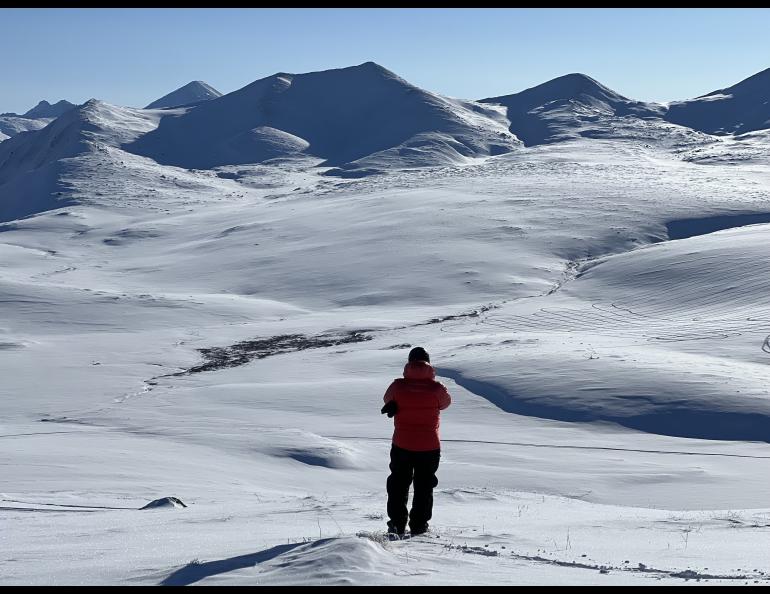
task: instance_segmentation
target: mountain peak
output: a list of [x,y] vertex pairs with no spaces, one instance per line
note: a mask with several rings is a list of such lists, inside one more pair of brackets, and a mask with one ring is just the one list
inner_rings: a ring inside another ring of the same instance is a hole
[[356,69],[376,75],[391,79],[403,80],[403,79],[390,70],[375,62],[371,61],[368,61],[356,66],[350,68]]
[[373,61],[368,61],[356,66],[351,67],[353,68],[357,68],[371,70],[384,73],[393,74],[393,73],[379,64]]
[[128,150],[164,163],[192,168],[208,168],[222,165],[260,162],[289,155],[303,154],[323,159],[327,166],[346,166],[377,154],[378,163],[440,164],[462,162],[468,157],[507,152],[520,144],[506,129],[507,125],[497,110],[444,97],[419,89],[376,63],[367,62],[354,66],[300,74],[277,73],[258,80],[215,101],[206,102],[178,117],[164,119],[156,130],[138,139]]
[[568,91],[570,91],[575,95],[582,93],[588,94],[596,96],[599,95],[607,97],[611,97],[616,100],[622,100],[627,101],[628,99],[612,90],[600,83],[595,79],[583,73],[571,73],[554,79],[544,84],[550,84],[555,87],[561,85]]
[[356,75],[372,75],[392,79],[401,79],[395,73],[375,62],[369,61],[356,65],[301,74],[301,76],[323,76]]
[[41,100],[35,107],[31,109],[22,116],[23,117],[31,119],[46,118],[55,118],[77,106],[65,100],[61,100],[54,104],[52,104],[45,100]]
[[578,84],[588,84],[595,85],[601,87],[606,88],[593,78],[583,73],[575,72],[573,73],[569,73],[555,78],[542,84],[548,84],[548,82],[563,81],[567,81]]
[[627,98],[606,87],[591,77],[581,73],[570,73],[517,93],[493,98],[483,99],[482,102],[495,102],[505,104],[515,104],[521,108],[528,110],[553,101],[564,101],[590,98],[614,104],[629,102]]
[[660,108],[652,105],[630,100],[583,73],[569,73],[515,94],[480,100],[485,103],[496,103],[504,106],[510,123],[509,130],[529,146],[573,138],[592,133],[587,127],[602,127],[601,121],[618,116],[633,115],[639,117],[660,117]]
[[188,83],[151,103],[144,108],[147,109],[156,109],[178,107],[215,99],[223,95],[222,93],[212,87],[205,82],[200,80],[196,80]]

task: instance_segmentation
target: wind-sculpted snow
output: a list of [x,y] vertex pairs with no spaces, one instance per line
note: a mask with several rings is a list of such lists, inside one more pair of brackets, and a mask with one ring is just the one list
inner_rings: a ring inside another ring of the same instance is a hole
[[[760,350],[770,327],[770,273],[763,246],[770,236],[770,225],[753,225],[645,248],[584,263],[575,278],[552,295],[530,301],[523,307],[507,307],[484,316],[477,331],[514,335],[510,345],[498,344],[488,364],[450,368],[443,373],[509,412],[567,421],[610,421],[639,430],[676,436],[715,439],[770,441],[770,399],[766,386],[766,356]],[[679,221],[675,229],[699,228],[705,233],[718,223],[749,224],[762,215]],[[539,362],[537,352],[549,351],[548,361]]]
[[361,453],[355,445],[324,437],[311,432],[291,430],[277,432],[268,431],[261,437],[265,442],[259,447],[261,451],[270,456],[280,459],[288,459],[307,466],[334,469],[347,469],[364,468],[365,464],[361,458]]
[[372,575],[398,572],[401,564],[395,553],[387,550],[380,544],[368,539],[350,536],[343,538],[321,539],[313,542],[284,544],[254,553],[220,560],[194,563],[177,570],[162,581],[162,585],[176,586],[193,584],[205,579],[212,580],[230,573],[257,568],[260,574],[259,583],[263,585],[318,584],[334,585],[338,586],[371,583]]
[[263,583],[267,584],[308,583],[324,583],[338,586],[370,583],[371,577],[385,572],[394,573],[400,569],[401,563],[393,551],[389,551],[380,544],[364,538],[349,537],[319,540],[285,552],[280,556],[266,561],[263,567]]
[[390,164],[402,162],[406,165],[439,165],[462,161],[466,158],[510,151],[521,144],[508,130],[504,119],[497,111],[479,104],[447,98],[419,89],[374,63],[366,63],[359,66],[305,74],[280,73],[257,81],[237,91],[199,105],[181,117],[164,119],[157,130],[128,145],[127,150],[150,157],[161,163],[186,167],[209,168],[221,165],[262,162],[275,157],[303,153],[324,158],[327,165],[345,165],[386,151],[381,158]]

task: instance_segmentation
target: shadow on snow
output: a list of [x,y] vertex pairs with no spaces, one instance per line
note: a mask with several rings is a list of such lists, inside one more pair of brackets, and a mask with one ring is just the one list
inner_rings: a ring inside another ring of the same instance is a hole
[[272,559],[306,543],[291,543],[277,546],[258,552],[220,560],[201,563],[194,562],[185,566],[166,577],[160,584],[164,586],[183,586],[191,584],[212,576],[254,566]]

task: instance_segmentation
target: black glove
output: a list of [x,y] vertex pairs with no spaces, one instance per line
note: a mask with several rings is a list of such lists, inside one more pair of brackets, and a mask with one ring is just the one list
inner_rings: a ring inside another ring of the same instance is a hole
[[388,417],[391,418],[396,414],[397,410],[397,405],[395,400],[391,400],[384,405],[381,410],[381,414],[387,414]]

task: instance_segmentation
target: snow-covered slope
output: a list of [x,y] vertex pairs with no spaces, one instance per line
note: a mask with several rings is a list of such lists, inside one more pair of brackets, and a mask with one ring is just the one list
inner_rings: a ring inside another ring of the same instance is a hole
[[222,93],[212,87],[203,81],[193,81],[154,101],[145,107],[145,109],[154,109],[179,107],[210,100],[222,96]]
[[766,164],[770,155],[770,129],[731,135],[710,136],[711,141],[682,147],[676,151],[684,160],[702,164],[743,164],[747,165],[754,164],[761,165]]
[[65,113],[40,130],[18,135],[0,144],[0,220],[10,220],[64,205],[72,196],[66,194],[66,184],[62,179],[65,170],[72,164],[71,159],[79,155],[103,151],[110,147],[117,147],[156,127],[160,117],[150,112],[114,106],[95,100],[91,100],[80,106]]
[[39,102],[37,106],[31,109],[22,115],[11,113],[0,114],[0,142],[25,131],[31,131],[41,129],[57,117],[76,107],[75,105],[63,100],[60,101],[53,105],[44,100]]
[[48,119],[30,119],[14,115],[2,115],[0,118],[0,133],[4,136],[0,140],[4,140],[23,132],[40,129],[46,126],[52,120]]
[[[767,580],[761,545],[769,513],[764,497],[770,450],[760,430],[767,415],[764,371],[766,225],[668,241],[689,232],[714,230],[707,216],[768,212],[768,166],[694,165],[627,141],[587,139],[542,146],[471,165],[345,180],[324,177],[308,163],[232,167],[211,172],[176,169],[125,153],[108,141],[75,157],[67,191],[89,199],[0,227],[0,361],[2,382],[0,437],[12,453],[0,481],[2,583],[290,584],[305,583],[682,583],[689,578],[719,582]],[[425,345],[455,401],[442,415],[443,448],[431,535],[402,543],[383,543],[385,484],[391,422],[378,413],[384,388],[398,374],[410,345]],[[115,122],[131,115],[96,104],[90,117]],[[150,500],[179,497],[188,507],[141,510]],[[186,374],[205,360],[201,348],[229,363]],[[700,217],[686,227],[671,221]]]
[[520,144],[507,130],[505,120],[497,111],[475,103],[446,98],[417,88],[377,64],[369,62],[355,67],[296,75],[281,73],[257,81],[239,90],[202,104],[180,117],[164,119],[158,129],[126,147],[129,151],[150,157],[161,163],[191,168],[208,168],[224,165],[261,162],[274,158],[303,153],[322,158],[329,165],[350,165],[366,157],[368,166],[377,154],[389,164],[434,165],[462,162],[464,158],[508,152]]
[[[562,286],[555,294],[529,301],[526,305],[500,309],[485,316],[476,331],[486,333],[494,327],[499,344],[513,338],[511,347],[499,346],[481,368],[475,359],[470,365],[459,365],[458,382],[470,377],[469,385],[509,412],[568,421],[610,421],[647,432],[699,438],[770,441],[770,406],[765,369],[768,356],[760,349],[768,330],[766,321],[770,306],[766,290],[768,271],[763,247],[770,237],[768,224],[679,240],[587,263],[580,267],[578,277]],[[544,349],[549,353],[547,364],[541,357]],[[548,373],[558,360],[558,373]],[[770,214],[758,218],[770,222]]]
[[691,100],[670,103],[666,116],[669,121],[711,134],[741,134],[757,130],[770,128],[770,67],[730,87],[717,90]]
[[587,75],[572,73],[552,80],[537,86],[515,94],[484,99],[483,102],[503,105],[510,121],[510,130],[529,146],[569,139],[581,136],[601,135],[617,117],[630,116],[641,118],[659,118],[664,110],[661,106],[631,100],[611,90]]
[[[551,584],[770,583],[767,559],[769,437],[767,243],[770,236],[770,169],[763,132],[721,139],[694,132],[690,145],[677,153],[662,132],[687,129],[654,117],[621,116],[624,99],[591,86],[579,109],[595,110],[597,134],[579,134],[481,159],[438,158],[437,130],[483,155],[485,141],[499,132],[516,148],[503,107],[451,100],[420,90],[371,64],[349,69],[266,79],[218,99],[179,109],[138,110],[91,101],[44,127],[0,144],[0,443],[5,454],[0,475],[0,584]],[[385,542],[385,494],[392,421],[379,414],[383,394],[414,345],[426,347],[454,402],[441,416],[442,455],[430,534],[403,542]],[[342,163],[383,172],[358,178],[327,176],[320,152],[352,158],[365,148],[366,156]],[[207,167],[228,156],[267,153],[293,157],[200,168],[177,166],[204,155]],[[411,162],[400,134],[433,140]],[[185,503],[147,508],[147,503],[172,497]],[[444,163],[441,167],[403,168],[406,162]],[[576,119],[584,133],[593,123]]]

